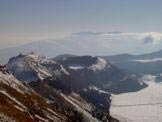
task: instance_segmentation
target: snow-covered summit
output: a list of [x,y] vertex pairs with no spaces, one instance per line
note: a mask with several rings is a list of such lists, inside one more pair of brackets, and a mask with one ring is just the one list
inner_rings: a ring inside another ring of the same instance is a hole
[[27,53],[26,56],[33,59],[34,60],[41,60],[46,59],[46,57],[41,55],[34,52],[29,52],[31,53]]
[[25,54],[20,54],[17,56],[10,59],[7,65],[7,69],[9,69],[19,80],[24,81],[35,81],[39,79],[42,80],[47,77],[56,76],[61,76],[63,74],[68,75],[68,72],[64,69],[62,65],[59,64],[52,60],[48,59],[44,56],[42,56],[36,53],[32,52],[31,53]]

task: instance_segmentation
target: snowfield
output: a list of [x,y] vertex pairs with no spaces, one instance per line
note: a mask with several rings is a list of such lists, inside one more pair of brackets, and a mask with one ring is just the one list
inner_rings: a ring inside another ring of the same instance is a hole
[[142,79],[141,80],[148,84],[148,87],[140,91],[131,93],[126,93],[118,95],[112,95],[112,101],[111,105],[110,112],[112,116],[117,118],[118,119],[122,122],[162,122],[162,83],[157,83],[156,84],[155,79],[157,77],[149,75],[144,75]]
[[101,71],[105,69],[106,67],[107,69],[111,67],[111,66],[105,59],[97,57],[96,61],[97,59],[97,62],[91,65],[87,66],[78,64],[79,65],[71,65],[70,64],[69,69],[76,70],[89,69],[95,72],[97,71]]
[[69,66],[69,69],[78,70],[84,69],[86,67],[80,66]]
[[152,59],[144,59],[134,60],[130,60],[128,61],[132,61],[144,63],[153,62],[162,61],[162,58],[156,58]]

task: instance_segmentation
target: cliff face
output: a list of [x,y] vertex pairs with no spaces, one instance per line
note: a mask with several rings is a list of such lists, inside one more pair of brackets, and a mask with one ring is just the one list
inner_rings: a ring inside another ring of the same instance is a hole
[[0,66],[0,115],[0,119],[3,121],[11,121],[16,122],[14,121],[23,122],[29,122],[42,121],[65,122],[69,120],[70,120],[70,118],[80,121],[82,120],[82,116],[74,110],[65,106],[66,107],[58,106],[57,105],[58,101],[55,102],[48,100],[34,92],[29,86],[29,85],[23,83],[16,79],[4,66]]

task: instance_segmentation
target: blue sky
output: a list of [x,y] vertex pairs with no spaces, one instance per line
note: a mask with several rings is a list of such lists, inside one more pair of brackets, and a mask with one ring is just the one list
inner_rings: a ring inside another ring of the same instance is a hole
[[155,32],[162,33],[162,6],[162,0],[0,0],[0,42],[1,44],[0,49],[3,48],[17,45],[39,40],[50,38],[55,38],[67,36],[72,35],[70,34],[83,31],[96,32],[105,32],[120,31],[124,33],[140,33]]

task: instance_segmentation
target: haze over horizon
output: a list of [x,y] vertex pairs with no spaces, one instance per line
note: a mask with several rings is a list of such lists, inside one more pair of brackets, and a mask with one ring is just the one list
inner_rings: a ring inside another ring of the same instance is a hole
[[[90,0],[86,1],[80,0],[72,0],[68,1],[64,0],[60,1],[56,0],[27,0],[29,1],[23,0],[2,0],[0,6],[0,14],[1,18],[0,23],[0,37],[1,35],[0,43],[1,41],[0,49],[17,46],[41,40],[41,41],[49,39],[59,42],[63,40],[61,44],[66,46],[70,43],[77,43],[78,47],[83,50],[88,48],[92,48],[91,45],[93,42],[94,49],[100,51],[93,54],[115,54],[119,52],[123,53],[127,53],[138,54],[150,52],[160,50],[162,45],[162,27],[161,23],[162,19],[162,15],[161,0],[138,0],[134,1],[128,0],[120,1],[122,0]],[[78,42],[73,41],[75,38]]]

